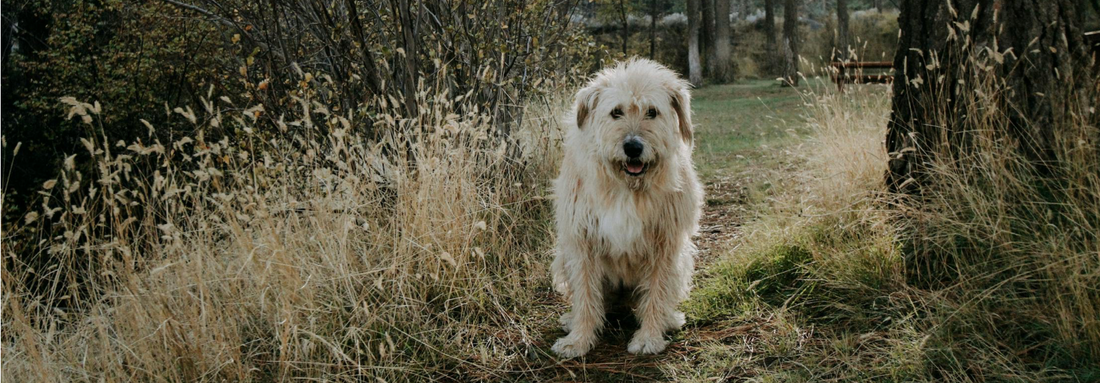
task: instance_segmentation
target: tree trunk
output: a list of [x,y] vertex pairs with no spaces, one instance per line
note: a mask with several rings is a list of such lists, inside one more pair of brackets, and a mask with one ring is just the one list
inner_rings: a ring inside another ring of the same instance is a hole
[[699,43],[700,21],[700,0],[687,0],[688,38],[688,58],[689,80],[693,85],[697,87],[702,85],[702,70],[700,60]]
[[715,53],[714,80],[720,83],[728,82],[732,79],[731,52],[730,0],[715,0],[715,28],[716,30],[713,49]]
[[799,85],[799,58],[798,54],[799,50],[798,21],[798,0],[785,0],[784,5],[784,19],[782,48],[783,70],[782,74],[786,85],[795,86]]
[[[965,155],[967,136],[978,127],[968,126],[962,99],[975,91],[971,85],[982,78],[981,67],[994,64],[994,73],[1008,89],[999,95],[1006,102],[1007,135],[1019,143],[1019,151],[1039,167],[1052,160],[1055,131],[1058,126],[1068,126],[1072,107],[1087,109],[1097,102],[1084,96],[1097,80],[1090,76],[1089,50],[1080,27],[1084,11],[1082,3],[1076,0],[960,0],[902,0],[899,18],[901,33],[894,61],[897,78],[893,85],[893,108],[886,139],[889,161],[887,183],[892,190],[915,193],[924,180],[925,167],[930,153],[948,151],[955,155]],[[988,48],[1004,54],[994,56],[981,66],[970,61],[971,51],[979,58],[989,56]]]
[[849,22],[849,16],[847,4],[847,0],[837,0],[837,42],[836,46],[835,59],[839,61],[843,61],[848,59],[849,55],[850,42],[849,41],[849,30],[848,26]]
[[624,56],[628,55],[629,27],[625,0],[619,0],[619,7],[620,21],[622,25],[621,40],[622,48],[622,52]]
[[715,26],[715,0],[701,0],[702,10],[703,30],[705,57],[704,63],[705,67],[705,77],[714,77],[717,61],[714,47],[717,32]]
[[766,38],[765,45],[765,58],[764,69],[766,74],[774,75],[778,56],[777,51],[777,37],[775,23],[775,0],[765,0],[765,14],[764,25]]
[[656,42],[656,28],[658,13],[656,0],[650,0],[650,46],[649,57],[651,60],[655,60]]

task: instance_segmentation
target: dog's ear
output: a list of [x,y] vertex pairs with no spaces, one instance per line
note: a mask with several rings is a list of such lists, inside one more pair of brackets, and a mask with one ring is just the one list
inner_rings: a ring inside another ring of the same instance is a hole
[[588,117],[598,102],[598,90],[596,86],[589,86],[578,91],[576,98],[575,113],[577,129],[582,129],[587,121]]
[[690,93],[686,84],[678,83],[669,87],[671,101],[671,105],[678,117],[680,134],[685,143],[691,145],[693,142],[693,127],[691,119]]

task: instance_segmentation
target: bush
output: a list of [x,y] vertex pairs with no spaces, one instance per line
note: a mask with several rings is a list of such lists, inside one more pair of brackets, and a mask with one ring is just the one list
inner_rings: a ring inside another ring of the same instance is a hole
[[[495,379],[517,360],[535,351],[528,327],[542,324],[525,318],[549,283],[546,270],[550,206],[545,194],[556,163],[558,102],[533,103],[520,143],[493,140],[488,134],[489,114],[456,113],[463,101],[424,92],[418,119],[394,118],[401,112],[386,104],[372,106],[377,128],[390,132],[390,146],[406,149],[388,156],[382,144],[362,139],[363,122],[312,99],[296,99],[301,109],[278,122],[285,135],[261,138],[254,106],[225,97],[202,98],[203,109],[175,108],[173,117],[193,126],[195,134],[167,143],[150,136],[134,142],[114,142],[95,135],[80,140],[97,166],[82,170],[67,157],[58,178],[43,184],[39,207],[22,217],[14,231],[37,230],[44,256],[57,261],[51,268],[34,268],[14,256],[12,232],[4,235],[3,336],[5,378],[19,380],[225,380],[352,379],[363,375],[389,380],[444,378],[459,380]],[[71,115],[100,131],[108,128],[101,106],[66,98]],[[242,132],[238,138],[209,139],[207,133],[215,128]],[[46,279],[61,288],[38,290],[20,281]]]
[[[264,140],[283,133],[278,121],[300,108],[296,98],[310,98],[326,104],[333,112],[364,122],[357,133],[376,142],[389,134],[371,106],[388,102],[397,116],[417,117],[423,90],[442,99],[462,99],[455,112],[489,114],[492,122],[485,125],[497,139],[510,139],[511,132],[520,130],[526,100],[546,96],[545,92],[591,71],[608,57],[566,17],[575,5],[551,1],[505,1],[471,7],[467,4],[411,0],[413,12],[377,2],[338,2],[303,0],[268,5],[250,1],[132,2],[112,0],[102,2],[38,0],[4,9],[6,27],[19,20],[16,38],[20,45],[10,60],[5,56],[3,121],[5,136],[13,145],[21,143],[20,158],[3,157],[13,175],[4,179],[6,219],[12,219],[25,210],[36,188],[60,167],[59,159],[74,152],[77,167],[92,166],[78,138],[94,134],[128,142],[147,137],[143,120],[157,127],[155,137],[167,143],[194,134],[193,127],[168,118],[167,105],[199,107],[198,95],[206,93],[210,84],[242,103],[257,105],[255,129]],[[88,126],[61,119],[65,108],[56,100],[63,96],[99,100],[111,113],[104,115],[106,131],[90,132]],[[213,141],[235,133],[215,127],[205,134]],[[417,32],[408,37],[404,32],[416,28]],[[293,125],[286,130],[302,133]]]
[[[23,212],[37,187],[53,176],[61,164],[60,160],[69,154],[81,153],[75,160],[78,166],[89,166],[89,160],[83,153],[80,138],[104,134],[111,138],[129,141],[144,137],[147,131],[141,120],[149,121],[158,127],[156,137],[167,140],[190,134],[190,127],[166,118],[164,104],[179,105],[194,104],[212,80],[220,80],[221,71],[229,57],[214,26],[201,20],[191,19],[174,7],[161,2],[133,2],[110,0],[94,2],[33,0],[4,6],[4,27],[12,26],[17,47],[4,54],[3,83],[3,129],[5,139],[13,145],[22,143],[17,157],[11,150],[3,152],[5,201],[4,221],[10,221]],[[68,107],[57,101],[62,95],[95,100],[114,112],[104,117],[108,131],[92,131],[90,126],[63,118]],[[226,93],[236,93],[231,86]]]

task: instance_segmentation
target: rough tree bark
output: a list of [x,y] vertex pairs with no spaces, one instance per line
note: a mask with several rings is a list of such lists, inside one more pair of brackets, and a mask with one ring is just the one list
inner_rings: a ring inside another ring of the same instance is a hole
[[837,42],[836,46],[835,59],[841,61],[847,60],[849,56],[849,48],[850,44],[849,39],[849,30],[848,26],[849,22],[849,16],[847,4],[847,0],[837,0]]
[[1096,101],[1083,96],[1088,88],[1095,86],[1095,77],[1089,77],[1090,56],[1081,28],[1084,6],[1079,0],[951,0],[902,0],[899,19],[901,33],[894,61],[897,77],[893,85],[893,108],[885,143],[890,157],[886,181],[892,190],[915,193],[923,182],[927,155],[945,145],[954,151],[964,151],[967,133],[974,128],[961,122],[963,92],[971,92],[963,85],[974,78],[975,65],[968,65],[966,49],[987,56],[990,49],[1004,54],[1002,63],[992,60],[996,74],[1009,87],[1004,96],[1007,101],[1008,135],[1018,141],[1021,153],[1039,166],[1052,158],[1055,129],[1065,125],[1072,106],[1095,106]]
[[716,82],[723,83],[728,82],[732,79],[731,52],[730,0],[715,0],[715,28],[716,30],[713,49],[715,53],[715,64],[713,77]]
[[765,14],[764,25],[766,38],[765,45],[765,72],[772,75],[776,74],[776,70],[778,60],[777,37],[777,33],[775,23],[775,4],[776,0],[765,0]]
[[784,5],[784,15],[783,38],[781,46],[782,64],[782,75],[785,80],[784,85],[795,86],[799,85],[799,48],[800,38],[798,34],[798,12],[799,0],[785,0]]
[[702,27],[703,31],[703,42],[705,58],[704,63],[704,73],[706,77],[713,77],[716,69],[715,64],[717,63],[716,54],[714,47],[714,42],[717,37],[717,32],[715,26],[715,0],[701,0],[702,16],[703,23]]
[[623,56],[628,55],[628,41],[630,33],[625,0],[619,0],[619,9],[620,21],[622,25],[621,40],[622,50]]
[[650,0],[649,9],[650,7],[650,42],[649,57],[651,60],[655,60],[656,43],[657,17],[658,17],[657,2],[656,0]]
[[689,38],[688,45],[688,58],[689,80],[693,85],[697,87],[702,85],[702,70],[700,60],[699,43],[700,21],[700,0],[687,0],[687,4],[688,34]]

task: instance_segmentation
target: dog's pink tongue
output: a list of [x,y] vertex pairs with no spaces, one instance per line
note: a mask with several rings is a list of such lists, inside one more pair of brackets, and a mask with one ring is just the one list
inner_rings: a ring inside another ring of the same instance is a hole
[[626,166],[627,171],[631,173],[639,173],[643,170],[644,166],[642,163],[627,163]]

